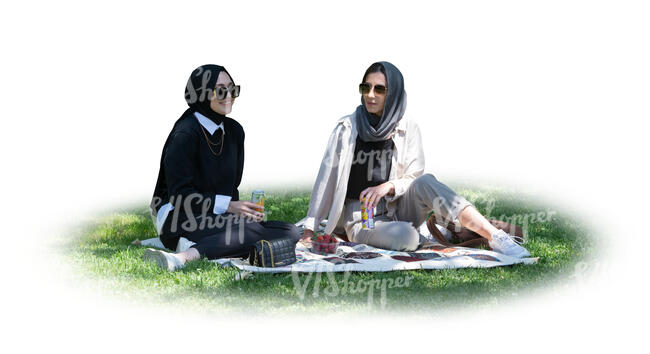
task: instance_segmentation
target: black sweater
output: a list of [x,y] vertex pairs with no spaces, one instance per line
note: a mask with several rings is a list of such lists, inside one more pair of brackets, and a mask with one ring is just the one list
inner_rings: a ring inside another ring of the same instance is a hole
[[[204,209],[204,203],[209,203],[205,207],[212,211],[216,194],[231,196],[233,201],[239,201],[239,193],[238,189],[242,176],[244,160],[244,130],[238,122],[225,116],[223,122],[225,132],[223,150],[219,156],[215,156],[210,149],[201,126],[192,109],[188,109],[176,122],[164,145],[161,160],[159,173],[151,205],[152,212],[156,214],[162,205],[171,202],[177,212],[184,216],[191,212],[196,218]],[[212,136],[206,129],[205,133],[215,144],[220,141],[221,131],[217,129]],[[220,146],[212,145],[212,150],[218,153]],[[186,200],[191,202],[190,210],[186,210]]]
[[384,141],[372,142],[366,142],[357,136],[353,160],[350,171],[346,195],[346,198],[358,199],[362,191],[367,188],[376,186],[388,181],[390,171],[392,164],[392,156],[394,149],[394,143],[392,139],[388,139]]

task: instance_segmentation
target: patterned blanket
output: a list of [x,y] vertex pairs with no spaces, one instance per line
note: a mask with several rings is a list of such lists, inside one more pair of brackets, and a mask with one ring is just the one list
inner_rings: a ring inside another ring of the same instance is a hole
[[[343,241],[339,239],[339,245],[335,254],[321,255],[311,252],[310,242],[299,242],[296,246],[296,262],[288,266],[273,268],[258,267],[249,265],[248,260],[237,258],[225,258],[212,260],[224,267],[235,267],[246,272],[265,272],[270,273],[293,272],[346,272],[350,271],[381,272],[401,270],[424,269],[483,268],[521,264],[534,264],[539,258],[530,258],[518,259],[487,250],[459,247],[448,248],[431,241],[425,242],[415,252],[404,252],[380,249],[364,244]],[[136,239],[132,244],[165,249],[158,237],[141,241]],[[191,247],[194,243],[184,238],[180,238],[176,251],[181,252]],[[301,228],[303,220],[295,225]]]

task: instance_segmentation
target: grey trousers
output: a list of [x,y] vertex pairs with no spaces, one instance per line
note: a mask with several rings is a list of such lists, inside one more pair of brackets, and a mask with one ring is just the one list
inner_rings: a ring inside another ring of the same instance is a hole
[[418,233],[417,228],[426,221],[428,215],[432,210],[436,215],[436,221],[450,221],[459,226],[458,216],[463,209],[472,204],[439,181],[432,174],[426,174],[414,180],[406,192],[397,201],[397,209],[392,217],[388,217],[384,197],[378,205],[375,214],[375,227],[371,229],[362,229],[362,224],[360,208],[360,201],[355,199],[346,199],[344,208],[345,230],[350,241],[367,244],[375,247],[400,251],[414,251],[426,239]]

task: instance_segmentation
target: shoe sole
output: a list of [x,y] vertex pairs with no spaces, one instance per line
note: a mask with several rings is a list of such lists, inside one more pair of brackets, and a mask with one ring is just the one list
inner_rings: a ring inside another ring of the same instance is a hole
[[512,254],[508,254],[503,252],[499,250],[494,250],[496,249],[492,248],[492,251],[497,253],[505,255],[509,257],[517,258],[522,259],[520,258],[525,258],[530,256],[530,253],[526,252],[524,253]]
[[521,253],[510,255],[503,253],[501,253],[508,256],[520,259],[523,258],[529,257],[531,255],[528,253]]
[[164,269],[171,271],[168,260],[167,259],[161,252],[161,251],[149,248],[147,250],[146,248],[143,258],[143,260],[148,261],[154,261],[159,266]]

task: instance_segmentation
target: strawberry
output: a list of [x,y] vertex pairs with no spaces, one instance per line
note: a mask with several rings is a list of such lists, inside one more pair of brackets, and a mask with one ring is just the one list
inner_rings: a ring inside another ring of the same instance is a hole
[[322,235],[319,236],[315,239],[319,242],[323,242],[324,240],[324,236]]

